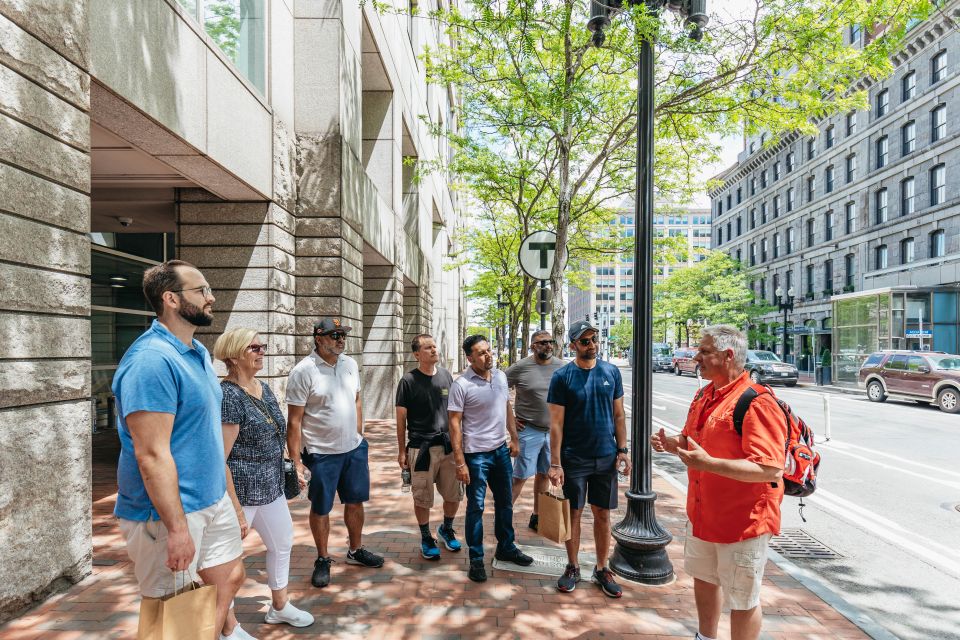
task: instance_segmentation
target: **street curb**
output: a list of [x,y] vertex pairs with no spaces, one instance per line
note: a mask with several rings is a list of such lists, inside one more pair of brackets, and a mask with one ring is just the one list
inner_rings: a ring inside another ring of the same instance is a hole
[[[820,580],[811,572],[795,564],[772,549],[768,549],[768,556],[782,571],[796,580],[874,640],[900,640],[899,638],[874,621],[871,617],[855,606],[848,602]],[[671,474],[653,464],[653,471],[685,496],[688,489]]]
[[864,391],[859,389],[840,387],[832,385],[823,386],[810,383],[806,383],[800,382],[796,387],[810,390],[841,395],[864,395]]

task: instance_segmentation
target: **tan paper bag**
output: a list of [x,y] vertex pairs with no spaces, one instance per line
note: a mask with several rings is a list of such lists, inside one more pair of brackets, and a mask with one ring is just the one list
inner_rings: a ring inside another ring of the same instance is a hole
[[538,533],[547,539],[557,543],[564,543],[571,538],[570,504],[566,498],[556,496],[548,492],[539,493],[539,506]]
[[217,589],[215,585],[200,586],[191,582],[185,589],[163,598],[142,598],[137,640],[211,640],[215,638]]

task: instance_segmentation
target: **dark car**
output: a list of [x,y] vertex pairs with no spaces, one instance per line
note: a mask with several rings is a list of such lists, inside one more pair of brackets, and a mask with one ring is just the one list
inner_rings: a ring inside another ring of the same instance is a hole
[[669,344],[663,343],[653,343],[652,350],[652,368],[654,372],[659,371],[673,371],[673,362],[671,348]]
[[675,375],[680,376],[686,373],[699,377],[699,366],[693,359],[696,353],[696,349],[686,348],[682,348],[674,351],[673,356],[673,371]]
[[912,400],[922,403],[935,402],[942,411],[952,413],[960,412],[960,356],[941,352],[894,350],[886,350],[871,354],[859,369],[858,380],[860,387],[865,389],[868,399],[875,402],[883,402],[889,397]]
[[762,384],[781,383],[791,387],[796,385],[798,381],[798,369],[792,364],[782,362],[773,352],[760,350],[748,350],[744,369],[749,372],[751,380],[755,383]]

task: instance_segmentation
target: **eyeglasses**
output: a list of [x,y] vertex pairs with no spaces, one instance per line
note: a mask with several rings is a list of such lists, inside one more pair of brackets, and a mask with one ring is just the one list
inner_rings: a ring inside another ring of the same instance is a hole
[[248,350],[252,352],[261,354],[265,354],[267,350],[267,344],[252,344],[247,347],[247,351]]
[[538,341],[531,343],[535,346],[550,345],[555,345],[556,341],[551,339],[549,340],[544,340]]
[[347,334],[344,332],[330,332],[332,333],[322,334],[331,338],[336,341],[345,340]]
[[210,286],[202,286],[198,287],[176,290],[172,290],[172,292],[180,293],[184,292],[193,291],[200,291],[204,297],[208,297],[212,296],[212,290]]
[[595,335],[588,338],[582,338],[578,339],[578,343],[582,346],[589,346],[590,344],[594,344],[598,343],[598,339]]

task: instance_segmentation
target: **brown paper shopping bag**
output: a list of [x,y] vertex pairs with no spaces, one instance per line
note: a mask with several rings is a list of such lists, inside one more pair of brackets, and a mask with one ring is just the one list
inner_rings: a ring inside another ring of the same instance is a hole
[[142,598],[137,640],[211,640],[217,637],[216,630],[216,611],[217,589],[215,585],[199,586],[192,582],[183,589],[160,599],[150,598]]
[[557,543],[563,543],[571,538],[570,511],[569,502],[566,498],[556,496],[548,492],[541,492],[539,496],[539,506],[538,533],[547,539]]

